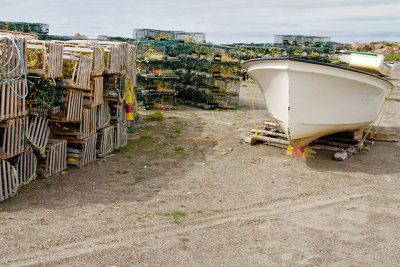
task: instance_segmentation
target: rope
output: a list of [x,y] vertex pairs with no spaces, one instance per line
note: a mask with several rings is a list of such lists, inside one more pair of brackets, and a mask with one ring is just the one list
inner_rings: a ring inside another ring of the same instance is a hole
[[368,135],[369,134],[378,118],[380,117],[375,133],[378,131],[380,123],[383,117],[384,112],[386,105],[389,100],[392,93],[395,87],[393,83],[391,89],[382,106],[379,112],[369,128],[368,129],[361,141],[359,147],[360,151],[363,146],[366,139]]
[[256,138],[258,135],[258,131],[256,117],[255,111],[254,102],[252,91],[252,88],[250,78],[247,79],[247,80],[249,84],[251,96],[252,104],[253,114],[255,126],[256,131],[255,134]]

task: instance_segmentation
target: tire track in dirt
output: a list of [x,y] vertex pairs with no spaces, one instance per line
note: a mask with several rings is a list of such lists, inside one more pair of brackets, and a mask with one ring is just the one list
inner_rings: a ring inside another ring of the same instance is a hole
[[129,246],[136,242],[144,240],[153,234],[162,235],[160,238],[164,238],[187,232],[191,232],[219,226],[226,224],[288,214],[300,212],[308,210],[329,207],[333,205],[341,204],[358,199],[366,198],[371,196],[370,194],[346,193],[340,196],[335,195],[335,192],[331,192],[335,197],[329,197],[327,194],[315,196],[311,199],[309,195],[296,199],[291,198],[275,199],[268,203],[255,203],[249,206],[241,207],[237,209],[229,210],[221,214],[208,216],[192,221],[185,221],[185,228],[174,225],[160,226],[143,229],[136,229],[117,234],[107,235],[89,239],[76,243],[63,245],[49,249],[45,251],[37,251],[0,260],[0,264],[5,264],[15,266],[25,266],[50,263],[95,252],[109,249],[114,247]]

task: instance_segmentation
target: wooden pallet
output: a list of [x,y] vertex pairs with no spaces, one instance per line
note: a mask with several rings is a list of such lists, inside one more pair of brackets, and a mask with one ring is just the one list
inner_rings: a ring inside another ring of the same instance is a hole
[[45,150],[48,140],[50,134],[50,130],[48,126],[48,120],[46,117],[42,116],[31,116],[30,119],[28,130],[26,134],[26,138],[28,142],[35,150],[39,152],[41,156],[45,156]]
[[31,39],[33,40],[28,40],[27,49],[28,56],[33,57],[35,61],[28,66],[28,71],[29,75],[39,76],[43,79],[54,78],[63,78],[63,43],[57,43],[54,41],[43,41],[37,40]]
[[126,129],[125,126],[120,123],[114,123],[114,149],[116,150],[127,145],[128,134]]
[[[14,78],[19,77],[25,73],[26,73],[27,59],[27,46],[25,38],[17,37],[16,43],[19,50],[21,47],[21,55],[23,58],[24,66],[23,70],[19,67],[18,54],[16,49],[12,41],[6,38],[0,36],[0,59],[1,65],[5,65],[6,62],[9,62],[0,73],[0,79],[7,78]],[[19,42],[20,44],[22,46],[19,46]]]
[[21,79],[12,81],[8,83],[0,83],[0,121],[7,119],[14,118],[27,115],[27,111],[25,107],[25,96],[27,88],[25,88],[25,81],[22,77]]
[[97,117],[96,115],[97,123],[97,129],[101,129],[108,126],[110,121],[110,109],[106,100],[104,103],[98,106],[97,107]]
[[103,76],[98,76],[100,77],[93,77],[91,83],[90,90],[89,92],[85,92],[83,93],[84,99],[84,105],[88,108],[92,108],[100,105],[104,102],[103,97]]
[[26,116],[24,117],[7,120],[0,123],[0,160],[7,159],[15,156],[23,152],[24,152],[26,146],[25,135],[28,129],[28,117]]
[[14,165],[18,175],[18,186],[20,187],[36,179],[37,175],[36,170],[37,172],[37,159],[32,149],[29,148],[29,149],[24,152],[13,159],[13,165]]
[[67,168],[67,140],[58,139],[50,138],[47,143],[45,151],[46,157],[43,159],[39,159],[38,168],[37,172],[40,176],[45,177],[49,177],[61,172]]
[[105,128],[104,128],[97,132],[97,145],[96,147],[97,151],[97,157],[100,158],[104,157],[112,153],[114,149],[114,126],[109,126]]
[[80,168],[96,160],[96,147],[97,135],[96,133],[83,140],[69,140],[67,147],[67,164],[70,165],[75,166]]
[[55,122],[51,124],[51,132],[52,136],[57,137],[61,137],[68,140],[73,139],[84,139],[95,133],[97,129],[96,124],[96,114],[97,112],[96,107],[89,109],[83,109],[82,114],[82,118],[81,122],[77,123],[71,123]]
[[0,202],[1,202],[13,196],[16,192],[18,188],[18,177],[17,173],[15,169],[8,161],[4,160],[0,160]]

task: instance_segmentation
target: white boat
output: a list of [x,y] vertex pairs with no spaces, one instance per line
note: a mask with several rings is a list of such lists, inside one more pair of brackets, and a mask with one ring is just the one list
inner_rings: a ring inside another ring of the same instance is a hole
[[266,58],[246,61],[243,66],[251,77],[257,82],[264,95],[266,106],[270,116],[276,120],[280,128],[287,136],[292,146],[296,148],[303,147],[314,140],[325,135],[356,129],[370,124],[375,118],[384,102],[386,96],[390,91],[392,84],[384,78],[365,72],[340,66],[294,58]]

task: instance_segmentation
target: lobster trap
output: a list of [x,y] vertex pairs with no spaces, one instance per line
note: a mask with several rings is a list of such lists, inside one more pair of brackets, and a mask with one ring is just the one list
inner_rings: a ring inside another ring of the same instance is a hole
[[28,117],[24,116],[19,118],[11,119],[1,122],[0,123],[0,160],[7,159],[15,156],[25,151],[26,144],[25,135],[28,129]]
[[67,168],[67,140],[58,139],[50,138],[46,146],[45,151],[45,158],[39,158],[38,163],[38,167],[37,172],[39,176],[45,177],[49,177],[61,172]]
[[104,86],[103,90],[104,94],[104,99],[107,100],[114,101],[118,101],[123,98],[123,94],[125,89],[125,76],[122,74],[112,74],[108,75],[104,75]]
[[114,149],[116,150],[127,145],[128,134],[127,131],[126,127],[120,123],[114,123]]
[[97,143],[96,147],[97,151],[97,157],[100,158],[104,157],[112,153],[114,149],[114,126],[112,125],[102,129],[97,132]]
[[19,80],[14,80],[7,83],[0,83],[0,121],[7,119],[18,117],[22,116],[27,115],[27,111],[25,107],[25,97],[27,88],[26,87],[25,79],[17,79]]
[[18,175],[15,169],[8,161],[4,160],[0,160],[0,202],[1,202],[13,196],[16,192],[18,188]]
[[4,34],[6,35],[0,33],[0,65],[1,69],[0,74],[0,80],[6,78],[19,78],[26,74],[27,58],[27,43],[25,38],[18,37],[14,35]]
[[97,135],[96,133],[82,140],[74,140],[68,141],[67,148],[67,165],[75,166],[80,168],[96,160],[96,149]]
[[44,156],[44,151],[46,147],[50,133],[50,130],[48,126],[48,120],[46,117],[42,116],[31,116],[30,119],[28,130],[26,134],[26,138],[29,144],[37,151],[38,151],[41,156]]
[[63,44],[52,41],[43,41],[31,39],[32,40],[28,40],[27,47],[27,66],[28,72],[30,76],[38,76],[43,79],[52,78],[63,78]]
[[12,162],[16,170],[17,176],[17,181],[18,187],[20,187],[27,184],[32,181],[36,179],[37,175],[37,159],[32,149],[28,149],[18,156],[12,160]]
[[82,114],[82,120],[79,122],[73,122],[51,121],[51,133],[54,137],[58,136],[62,136],[63,139],[67,139],[69,141],[75,139],[83,139],[88,137],[96,132],[96,112],[97,114],[96,107],[89,109],[83,109]]
[[138,105],[148,110],[151,109],[175,109],[175,108],[176,98],[175,100],[176,93],[174,92],[151,92],[147,90],[138,90]]

